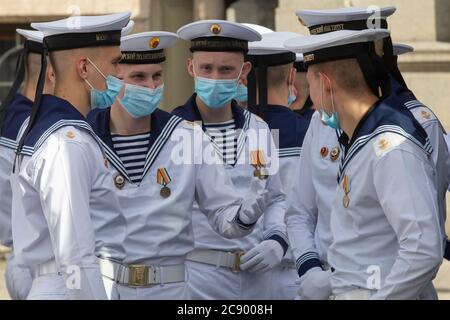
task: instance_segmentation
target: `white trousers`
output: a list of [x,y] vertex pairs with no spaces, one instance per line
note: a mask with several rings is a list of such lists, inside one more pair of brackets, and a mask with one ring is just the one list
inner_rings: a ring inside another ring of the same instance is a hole
[[144,288],[134,288],[118,284],[111,280],[103,276],[103,280],[107,295],[109,300],[189,300],[189,295],[186,282],[173,283]]
[[26,300],[31,288],[32,284],[32,278],[29,269],[17,266],[14,258],[14,254],[12,253],[8,256],[7,264],[5,274],[5,280],[8,292],[12,300]]
[[67,288],[63,277],[57,274],[50,274],[46,275],[40,276],[33,280],[31,289],[27,299],[30,300],[68,300]]
[[187,261],[186,266],[188,276],[187,281],[190,297],[194,300],[270,300],[271,296],[271,290],[270,290],[272,275],[271,271],[263,273],[254,273],[244,272],[234,273],[229,269],[195,262]]
[[281,265],[276,267],[272,270],[271,289],[271,300],[295,300],[297,297],[299,287],[296,283],[298,276],[297,272],[295,268],[282,266]]

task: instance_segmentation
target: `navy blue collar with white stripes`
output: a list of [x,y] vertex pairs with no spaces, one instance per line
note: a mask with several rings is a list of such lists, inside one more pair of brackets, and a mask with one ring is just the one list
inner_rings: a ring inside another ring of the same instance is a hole
[[[146,174],[176,127],[182,120],[181,118],[172,115],[162,110],[158,109],[151,115],[151,133],[149,143],[149,150],[147,155],[146,162],[142,176],[142,179]],[[94,131],[102,141],[108,159],[121,174],[129,181],[131,180],[120,158],[116,153],[114,149],[111,135],[110,122],[110,114],[111,108],[105,109],[96,109],[90,112],[88,116],[88,120]]]
[[22,126],[26,119],[30,116],[33,102],[23,95],[18,93],[17,93],[9,106],[7,106],[6,112],[7,112],[1,134],[1,136],[7,139],[12,140],[17,140],[19,132]]
[[301,150],[305,136],[309,126],[309,121],[305,118],[295,113],[287,107],[279,105],[268,105],[266,116],[266,122],[271,130],[278,130],[279,145],[278,145],[280,157],[300,156]]
[[388,132],[399,134],[412,142],[422,149],[428,154],[432,154],[432,148],[427,135],[423,128],[417,121],[411,113],[407,113],[397,110],[394,106],[388,105],[386,101],[380,100],[365,114],[358,124],[355,130],[351,141],[340,141],[345,149],[344,156],[339,171],[338,182],[339,182],[347,166],[357,153],[370,141],[378,135]]
[[83,115],[70,103],[68,101],[58,97],[50,95],[43,95],[37,116],[33,127],[25,139],[24,147],[21,153],[25,155],[32,155],[46,140],[52,133],[65,126],[73,126],[87,131],[95,137],[95,135]]

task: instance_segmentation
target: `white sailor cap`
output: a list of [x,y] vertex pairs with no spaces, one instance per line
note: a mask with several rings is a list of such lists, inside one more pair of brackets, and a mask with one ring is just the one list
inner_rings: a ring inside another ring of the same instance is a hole
[[221,20],[204,20],[191,23],[180,28],[177,33],[183,40],[191,41],[191,51],[215,51],[217,52],[228,51],[232,52],[241,51],[245,53],[248,51],[248,42],[259,41],[261,40],[261,36],[259,33],[252,29],[239,23]]
[[373,42],[379,39],[385,38],[390,36],[390,31],[382,29],[368,29],[360,31],[343,30],[324,34],[305,37],[299,37],[285,41],[286,48],[295,52],[304,54],[304,61],[305,65],[309,65],[331,61],[356,57],[363,52],[368,52],[369,49],[368,44],[373,46]]
[[302,53],[296,53],[296,60],[294,64],[294,68],[298,71],[296,72],[307,72],[307,69],[304,64],[304,57]]
[[76,16],[61,20],[51,22],[37,23],[31,23],[32,27],[44,33],[44,41],[45,45],[49,51],[63,50],[67,50],[86,47],[91,47],[115,45],[120,46],[121,31],[128,25],[131,16],[131,12],[126,12],[108,15],[98,16]]
[[42,44],[44,36],[44,35],[42,32],[34,30],[16,29],[16,32],[20,35],[24,37],[27,41],[31,41],[35,42],[40,43]]
[[129,20],[129,21],[126,27],[122,29],[121,34],[122,38],[123,37],[127,36],[131,34],[134,28],[135,24],[135,22],[133,20]]
[[344,7],[346,8],[319,10],[300,10],[296,12],[296,14],[300,22],[305,26],[309,28],[311,34],[319,34],[342,30],[360,30],[376,28],[388,29],[387,18],[395,13],[396,9],[395,7],[381,7],[383,8],[373,7],[364,8],[358,7]]
[[260,41],[249,43],[249,50],[248,55],[269,55],[289,52],[293,52],[284,46],[284,44],[287,40],[299,37],[300,35],[296,33],[292,32],[271,32],[262,35],[262,40]]
[[399,56],[405,54],[410,53],[414,51],[414,48],[411,46],[405,44],[395,43],[393,45],[393,52],[395,56]]
[[28,52],[33,53],[42,54],[43,50],[43,40],[44,36],[42,32],[34,30],[16,29],[16,32],[27,40],[24,42],[24,47],[27,51]]
[[120,63],[125,64],[158,64],[164,62],[166,59],[164,50],[173,46],[179,38],[177,34],[169,32],[159,31],[155,31],[153,32],[147,32],[130,35],[122,38],[121,43],[122,59]]
[[257,42],[253,42],[249,44],[249,51],[246,59],[252,63],[253,67],[257,68],[260,67],[266,67],[286,65],[295,62],[296,58],[296,54],[285,47],[284,42],[288,40],[299,36],[300,35],[292,32],[271,32],[262,35],[262,40]]
[[248,23],[243,23],[241,24],[252,29],[256,31],[261,35],[262,35],[273,32],[275,31],[271,29],[260,25]]

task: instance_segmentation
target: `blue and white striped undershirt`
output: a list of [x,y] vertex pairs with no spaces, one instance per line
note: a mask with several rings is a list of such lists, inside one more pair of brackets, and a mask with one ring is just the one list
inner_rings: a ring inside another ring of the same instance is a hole
[[236,163],[237,151],[237,134],[236,125],[234,119],[229,121],[221,123],[205,123],[206,133],[211,137],[222,152],[222,155],[225,163],[229,165],[233,165]]
[[141,182],[145,164],[146,157],[149,149],[150,132],[145,134],[128,136],[112,135],[112,140],[114,149],[116,153],[119,157],[124,165],[127,172],[130,178],[133,183],[138,184]]

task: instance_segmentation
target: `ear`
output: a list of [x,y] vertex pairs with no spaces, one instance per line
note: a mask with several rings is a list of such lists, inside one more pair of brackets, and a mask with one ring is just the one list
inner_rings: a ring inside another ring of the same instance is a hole
[[47,66],[46,77],[46,81],[48,81],[53,86],[55,85],[56,81],[56,77],[54,69],[50,62]]
[[78,75],[81,79],[87,79],[88,75],[87,64],[88,63],[86,58],[79,58],[76,63],[76,71]]
[[247,82],[247,79],[248,75],[252,69],[252,66],[251,62],[247,61],[248,62],[244,62],[242,71],[241,78],[240,78],[242,83]]
[[331,92],[332,84],[332,78],[328,75],[323,72],[319,72],[319,76],[322,82],[324,91],[327,92]]
[[297,72],[295,68],[290,68],[288,77],[287,81],[287,85],[289,86],[293,86],[295,85],[296,75],[297,77]]
[[187,59],[186,64],[187,70],[189,74],[191,77],[195,77],[194,72],[194,70],[193,57],[191,57]]

